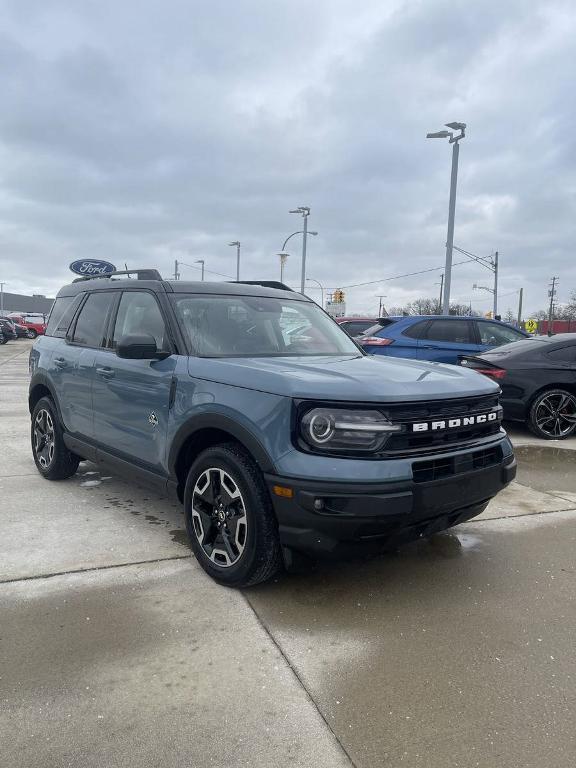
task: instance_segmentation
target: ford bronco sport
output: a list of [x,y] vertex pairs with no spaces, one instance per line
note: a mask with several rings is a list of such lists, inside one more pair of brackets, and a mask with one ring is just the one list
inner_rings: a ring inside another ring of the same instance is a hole
[[37,338],[30,356],[30,399],[32,452],[39,472],[50,481],[73,476],[81,459],[106,464],[120,474],[145,479],[161,489],[174,491],[183,502],[189,542],[201,566],[219,583],[234,586],[252,585],[268,578],[297,553],[337,557],[345,553],[373,551],[448,528],[481,513],[491,499],[515,476],[516,466],[511,444],[502,428],[498,384],[470,370],[440,364],[365,355],[321,308],[300,293],[255,284],[164,281],[155,270],[141,270],[133,280],[118,272],[104,278],[77,280],[59,291],[44,336]]

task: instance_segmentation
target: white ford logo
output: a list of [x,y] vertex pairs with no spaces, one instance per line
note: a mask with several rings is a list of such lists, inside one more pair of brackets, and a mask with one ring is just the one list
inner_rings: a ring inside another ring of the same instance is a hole
[[412,424],[412,432],[420,432],[442,430],[456,428],[497,421],[501,418],[501,411],[493,411],[489,413],[451,419],[428,422],[416,423]]

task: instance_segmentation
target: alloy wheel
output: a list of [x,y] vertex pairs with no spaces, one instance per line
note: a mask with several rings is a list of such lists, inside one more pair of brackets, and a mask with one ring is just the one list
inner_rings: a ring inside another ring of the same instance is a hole
[[245,548],[247,537],[247,521],[246,508],[240,489],[232,477],[222,468],[209,468],[201,473],[196,482],[192,496],[192,522],[195,535],[205,554],[213,563],[221,567],[230,567],[240,559]]
[[34,450],[39,463],[43,469],[48,469],[52,462],[54,457],[55,446],[54,441],[54,427],[52,418],[49,412],[42,408],[37,414],[34,425]]
[[543,397],[535,409],[534,418],[537,427],[546,434],[552,437],[563,437],[569,434],[574,430],[576,423],[576,397],[568,393],[562,392],[557,392]]

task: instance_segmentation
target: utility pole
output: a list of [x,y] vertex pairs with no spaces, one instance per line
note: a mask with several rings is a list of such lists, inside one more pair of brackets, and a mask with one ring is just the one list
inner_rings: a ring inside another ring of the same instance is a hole
[[442,130],[442,131],[427,134],[427,138],[449,138],[449,143],[453,144],[449,205],[447,235],[446,246],[446,252],[443,305],[443,315],[449,315],[452,263],[456,196],[459,154],[459,141],[464,138],[465,132],[466,124],[458,122],[453,122],[445,125],[455,131],[460,131],[460,134],[455,136],[451,131]]
[[520,328],[522,321],[522,315],[523,293],[523,288],[520,288],[519,291],[518,313],[517,322],[518,320],[518,325]]
[[441,276],[440,286],[439,305],[439,312],[443,311],[442,310],[443,304],[443,299],[444,277],[444,273],[442,273]]
[[4,288],[5,282],[0,282],[0,316],[4,315],[3,314],[4,306]]
[[382,300],[384,297],[385,299],[387,295],[380,295],[378,296],[379,300],[379,304],[378,317],[382,317],[382,310],[383,304]]
[[200,263],[201,265],[201,280],[203,283],[204,279],[205,265],[205,261],[202,259],[200,259],[195,262],[196,263]]
[[174,279],[175,281],[179,280],[180,276],[178,269],[179,268],[179,264],[178,260],[175,260],[174,265]]
[[494,267],[494,293],[493,312],[493,316],[495,320],[498,313],[498,266],[499,255],[497,250],[494,255],[493,263]]
[[548,328],[548,336],[552,336],[553,334],[552,328],[554,311],[554,301],[556,293],[556,285],[559,278],[554,276],[551,280],[551,286],[549,291],[550,301],[549,309]]

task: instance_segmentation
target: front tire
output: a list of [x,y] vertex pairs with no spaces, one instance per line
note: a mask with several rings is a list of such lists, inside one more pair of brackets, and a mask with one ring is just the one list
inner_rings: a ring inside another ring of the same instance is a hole
[[532,432],[540,438],[552,440],[566,439],[574,434],[576,430],[576,396],[567,390],[559,389],[549,389],[539,394],[535,399],[530,409],[528,424]]
[[76,473],[80,461],[79,457],[71,453],[64,443],[62,427],[59,420],[57,410],[52,400],[48,397],[43,397],[37,403],[32,413],[31,438],[33,456],[38,470],[43,477],[49,480],[60,480],[69,478]]
[[186,527],[191,546],[200,565],[218,583],[236,588],[251,586],[269,579],[280,569],[282,561],[276,521],[269,496],[261,472],[247,452],[233,442],[206,449],[192,464],[187,477],[184,498]]
[[37,334],[36,330],[32,329],[28,329],[27,333],[26,334],[27,338],[31,339],[35,339],[36,338],[38,334]]

